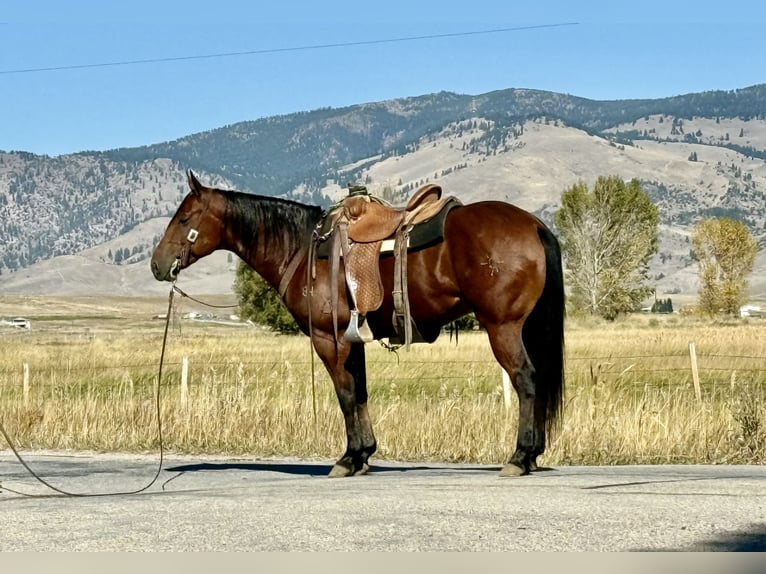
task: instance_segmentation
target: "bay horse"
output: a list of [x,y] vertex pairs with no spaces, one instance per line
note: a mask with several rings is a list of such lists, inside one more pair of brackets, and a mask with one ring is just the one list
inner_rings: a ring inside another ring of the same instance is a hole
[[[442,241],[407,255],[410,313],[421,336],[432,343],[445,325],[471,312],[486,331],[495,358],[510,377],[518,398],[519,413],[516,448],[500,472],[501,476],[521,476],[537,469],[537,457],[544,452],[547,437],[560,417],[563,397],[564,301],[563,274],[559,242],[547,226],[532,214],[505,202],[483,201],[454,208],[447,214]],[[343,336],[350,317],[347,289],[344,280],[331,285],[328,260],[316,259],[313,284],[308,273],[310,242],[324,215],[322,208],[289,200],[205,187],[188,171],[190,191],[182,201],[152,255],[151,270],[158,281],[173,281],[184,268],[220,248],[235,253],[282,295],[283,302],[304,334],[309,335],[316,351],[332,379],[345,422],[348,448],[330,470],[330,477],[361,475],[369,470],[369,458],[377,449],[369,412],[364,343],[346,341]],[[366,318],[377,340],[397,336],[392,323],[393,257],[381,257],[379,263],[385,294],[382,306]],[[332,300],[337,301],[337,337],[329,307]]]

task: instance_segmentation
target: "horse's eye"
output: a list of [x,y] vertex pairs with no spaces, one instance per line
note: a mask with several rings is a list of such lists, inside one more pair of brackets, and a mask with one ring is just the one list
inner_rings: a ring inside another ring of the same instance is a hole
[[180,224],[185,225],[188,223],[189,219],[188,217],[184,217],[179,220]]

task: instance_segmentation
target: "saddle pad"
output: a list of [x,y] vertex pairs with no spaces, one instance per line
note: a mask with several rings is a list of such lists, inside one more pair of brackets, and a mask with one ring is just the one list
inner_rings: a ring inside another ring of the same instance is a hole
[[[457,198],[450,198],[439,212],[429,219],[414,225],[409,234],[408,252],[416,251],[422,249],[435,245],[443,240],[444,223],[445,223],[448,212],[463,205]],[[317,256],[323,259],[327,259],[330,254],[330,241],[324,241],[318,245]],[[381,242],[381,248],[380,252],[383,254],[389,254],[393,253],[394,239],[392,235],[391,237]]]
[[[430,218],[421,222],[415,224],[410,231],[407,251],[410,252],[420,250],[435,245],[443,240],[444,225],[448,214],[451,210],[462,206],[462,203],[456,198],[449,198],[440,211]],[[391,238],[389,252],[393,251],[393,238]],[[385,249],[381,249],[381,253],[386,253]]]

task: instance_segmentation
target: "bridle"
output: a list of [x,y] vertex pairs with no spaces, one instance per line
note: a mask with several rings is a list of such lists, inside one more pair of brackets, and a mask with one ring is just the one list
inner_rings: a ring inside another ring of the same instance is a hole
[[173,262],[169,271],[171,278],[175,279],[183,268],[188,266],[190,255],[191,257],[191,248],[198,238],[199,234],[198,230],[194,228],[191,228],[188,233],[180,253]]

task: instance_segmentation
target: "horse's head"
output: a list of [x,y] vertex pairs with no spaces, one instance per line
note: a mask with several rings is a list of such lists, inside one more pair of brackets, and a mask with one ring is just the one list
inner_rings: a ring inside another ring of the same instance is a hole
[[211,253],[219,247],[222,232],[221,211],[216,200],[220,197],[215,191],[202,185],[189,170],[188,181],[191,191],[184,199],[168,225],[162,238],[153,253],[151,261],[152,272],[158,281],[173,281],[183,268],[187,267],[199,259]]

